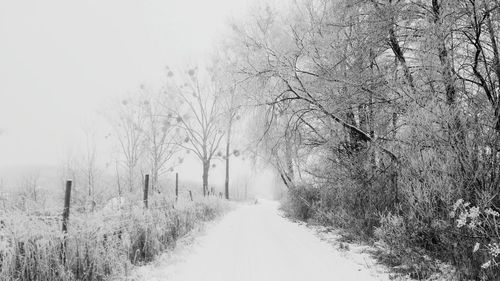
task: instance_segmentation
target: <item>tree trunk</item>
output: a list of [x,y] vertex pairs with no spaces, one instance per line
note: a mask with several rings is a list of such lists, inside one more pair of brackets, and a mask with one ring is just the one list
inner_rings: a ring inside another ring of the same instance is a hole
[[150,189],[151,191],[155,191],[156,189],[156,185],[157,173],[155,169],[153,169],[153,171],[151,173],[151,182]]
[[92,191],[93,187],[91,169],[89,166],[88,176],[87,174],[88,193],[88,196],[91,197],[92,197],[93,192]]
[[293,181],[295,177],[294,176],[294,166],[293,162],[291,137],[292,137],[288,131],[286,132],[285,133],[285,158],[286,172],[285,172],[290,181]]
[[202,177],[203,185],[203,196],[207,196],[208,186],[208,176],[210,164],[210,161],[208,160],[204,160],[203,163],[203,173]]
[[178,187],[178,173],[176,173],[175,184],[175,192],[176,202],[178,199],[178,190],[179,192]]
[[117,159],[115,162],[115,169],[117,182],[118,192],[118,196],[121,196],[122,195],[121,186],[120,176],[119,171],[119,167]]
[[403,69],[403,71],[406,81],[411,89],[412,97],[416,97],[416,89],[414,81],[413,76],[408,65],[402,48],[401,47],[396,34],[395,27],[394,19],[393,19],[388,31],[389,35],[389,44],[396,58],[399,62]]
[[150,189],[153,193],[153,191],[158,191],[158,185],[157,187],[158,182],[159,166],[158,162],[159,163],[158,159],[155,159],[153,165],[151,173],[151,182]]
[[133,172],[133,168],[129,163],[128,172],[128,178],[129,192],[132,193],[133,191],[133,187],[134,177]]
[[[498,48],[497,39],[497,33],[494,28],[491,18],[491,13],[487,5],[484,1],[485,10],[489,12],[486,13],[486,21],[492,48],[493,54],[492,68],[497,76],[497,81],[500,81],[500,56]],[[495,129],[500,133],[500,102],[497,96],[496,101],[494,106],[496,122]]]
[[228,201],[229,199],[229,174],[230,148],[231,132],[232,122],[231,118],[230,118],[228,126],[227,140],[226,149],[226,162],[225,181],[225,197]]

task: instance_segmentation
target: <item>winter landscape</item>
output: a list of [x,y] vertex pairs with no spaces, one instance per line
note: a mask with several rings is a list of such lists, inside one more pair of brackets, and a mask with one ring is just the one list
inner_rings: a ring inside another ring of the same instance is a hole
[[67,280],[192,281],[251,281],[500,280],[500,2],[496,0],[89,0],[0,0],[0,280],[37,281]]

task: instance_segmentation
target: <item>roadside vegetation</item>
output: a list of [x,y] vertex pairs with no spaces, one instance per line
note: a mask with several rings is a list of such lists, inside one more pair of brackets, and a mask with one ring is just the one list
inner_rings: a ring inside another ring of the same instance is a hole
[[94,212],[72,214],[67,233],[61,232],[59,219],[53,217],[28,215],[23,212],[15,212],[3,215],[0,233],[0,280],[123,280],[130,272],[133,266],[147,263],[163,252],[174,247],[177,240],[202,223],[213,219],[224,213],[229,207],[227,201],[211,196],[193,201],[187,200],[162,200],[162,202],[151,203],[149,208],[145,209],[142,204],[125,204],[110,206]]
[[500,52],[499,48],[500,8],[497,0],[432,0],[427,1],[361,0],[302,0],[278,5],[263,5],[254,11],[252,19],[239,21],[232,26],[233,36],[226,40],[231,68],[238,75],[245,78],[248,100],[260,106],[256,115],[262,125],[264,157],[273,163],[288,191],[287,210],[297,218],[316,221],[350,230],[359,237],[385,244],[389,251],[389,259],[393,265],[406,268],[406,273],[418,279],[426,279],[436,268],[436,259],[452,265],[457,269],[453,277],[460,280],[498,280],[500,276],[500,237],[499,233],[500,189],[499,157],[500,145]]

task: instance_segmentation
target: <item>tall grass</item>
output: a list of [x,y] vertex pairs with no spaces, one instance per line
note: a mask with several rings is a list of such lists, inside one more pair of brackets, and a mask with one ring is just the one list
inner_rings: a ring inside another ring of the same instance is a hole
[[150,261],[158,254],[175,245],[177,239],[191,230],[201,222],[210,220],[222,214],[228,207],[226,202],[213,198],[206,198],[195,202],[183,201],[176,203],[169,201],[146,210],[139,205],[125,208],[107,210],[86,214],[71,215],[68,234],[61,233],[60,224],[34,218],[22,213],[11,213],[4,216],[0,233],[0,280],[107,280],[115,278],[119,279],[126,275],[131,266]]

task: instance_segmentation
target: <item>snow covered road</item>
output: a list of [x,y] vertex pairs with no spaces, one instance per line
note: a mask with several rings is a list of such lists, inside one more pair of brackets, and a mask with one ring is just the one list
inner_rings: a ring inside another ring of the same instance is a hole
[[281,216],[277,210],[278,205],[274,202],[264,201],[255,205],[242,205],[208,228],[206,232],[195,240],[192,245],[181,247],[168,257],[164,257],[154,264],[142,267],[136,272],[136,280],[163,281],[163,280],[182,281],[275,281],[283,280],[290,281],[314,281],[325,280],[352,281],[390,280],[387,274],[376,274],[372,267],[367,267],[362,263],[347,258],[333,247],[316,236],[313,231],[302,225],[292,222]]

